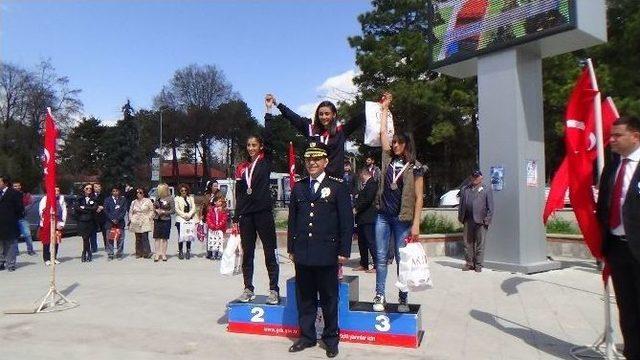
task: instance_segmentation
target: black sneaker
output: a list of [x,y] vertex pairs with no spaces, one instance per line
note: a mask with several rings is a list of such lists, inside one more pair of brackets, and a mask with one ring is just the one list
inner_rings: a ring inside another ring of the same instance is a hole
[[188,261],[191,257],[191,255],[190,251],[187,251],[185,255],[185,257]]

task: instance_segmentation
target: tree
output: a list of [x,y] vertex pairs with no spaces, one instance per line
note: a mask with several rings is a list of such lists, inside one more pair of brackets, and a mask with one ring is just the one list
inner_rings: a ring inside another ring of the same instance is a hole
[[81,174],[92,175],[101,173],[105,159],[105,154],[102,142],[106,129],[97,118],[92,117],[90,118],[83,118],[79,124],[70,130],[67,136],[60,152],[60,159],[62,168],[69,174]]
[[[374,0],[372,10],[358,17],[363,34],[349,38],[349,43],[356,51],[356,61],[362,73],[353,80],[362,92],[353,104],[341,103],[340,114],[346,118],[352,118],[364,108],[364,100],[378,99],[383,91],[388,90],[394,94],[393,113],[397,130],[413,133],[416,144],[418,159],[428,164],[431,170],[426,192],[428,196],[427,201],[433,203],[438,195],[459,184],[477,163],[477,92],[475,80],[464,80],[440,77],[428,70],[428,56],[427,1],[405,0]],[[361,137],[355,136],[356,144],[361,144]]]
[[138,156],[139,154],[139,129],[128,106],[123,106],[123,119],[118,121],[114,127],[107,128],[102,137],[101,143],[104,154],[103,169],[101,177],[102,182],[110,186],[121,184],[124,182],[132,182],[136,179],[135,172],[136,168],[140,163]]
[[[164,87],[154,100],[154,104],[158,108],[172,109],[172,112],[178,111],[182,113],[183,126],[175,129],[176,133],[171,139],[171,144],[174,155],[174,168],[177,168],[177,147],[185,140],[195,145],[199,140],[204,168],[208,170],[208,162],[211,158],[211,148],[213,139],[222,132],[216,134],[217,124],[213,124],[214,119],[213,112],[222,104],[235,98],[230,85],[221,70],[211,64],[202,66],[193,64],[184,68],[177,70],[168,85]],[[179,121],[178,117],[174,116],[171,121]],[[205,180],[209,175],[205,171]],[[183,130],[178,135],[177,130]]]
[[39,183],[41,176],[41,164],[40,164],[42,129],[46,108],[50,107],[56,117],[58,127],[64,132],[68,129],[74,118],[82,109],[82,104],[78,97],[80,90],[69,87],[69,78],[57,74],[50,61],[43,61],[32,70],[25,69],[17,65],[0,63],[0,122],[1,126],[0,135],[0,172],[4,172],[19,178],[26,184],[33,186]]

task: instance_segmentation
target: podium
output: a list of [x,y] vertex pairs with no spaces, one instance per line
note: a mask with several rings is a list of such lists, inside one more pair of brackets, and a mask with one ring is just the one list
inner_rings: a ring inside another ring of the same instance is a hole
[[[424,333],[421,322],[421,305],[410,304],[410,313],[398,313],[396,304],[387,304],[386,312],[374,312],[372,306],[372,302],[359,302],[359,284],[357,276],[345,276],[339,286],[339,298],[338,311],[340,334],[340,341],[347,342],[414,348],[418,347]],[[267,296],[257,296],[254,302],[243,303],[236,300],[228,303],[228,325],[227,330],[231,332],[295,338],[300,335],[296,302],[296,286],[295,279],[291,278],[286,281],[286,296],[281,298],[280,305],[269,305],[265,303]],[[322,333],[320,329],[318,336]]]

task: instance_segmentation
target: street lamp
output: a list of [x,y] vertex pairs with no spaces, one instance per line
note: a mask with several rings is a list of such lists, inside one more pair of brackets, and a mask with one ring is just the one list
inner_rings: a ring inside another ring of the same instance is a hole
[[165,107],[160,107],[159,110],[160,114],[159,133],[159,143],[160,161],[159,178],[159,185],[162,181],[162,170],[163,150],[162,136],[163,126],[163,111],[168,109]]

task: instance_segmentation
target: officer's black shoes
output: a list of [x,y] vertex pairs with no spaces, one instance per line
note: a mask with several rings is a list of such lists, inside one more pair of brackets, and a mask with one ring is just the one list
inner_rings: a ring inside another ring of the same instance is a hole
[[245,303],[249,302],[254,300],[256,296],[255,296],[254,292],[249,289],[245,289],[241,295],[238,299],[238,301]]
[[385,300],[384,295],[378,294],[374,297],[373,304],[373,310],[377,312],[381,312],[385,310]]
[[279,304],[280,300],[280,298],[278,292],[274,290],[270,290],[270,292],[266,300],[266,303],[270,305],[275,305]]
[[[290,347],[288,351],[292,353],[297,352],[299,352],[307,348],[313,347],[316,346],[316,343],[310,343],[306,341],[302,340],[298,340]],[[329,352],[330,351],[327,351],[327,357]],[[337,355],[337,351],[336,349],[336,353]]]
[[333,358],[337,356],[339,352],[337,348],[336,349],[330,350],[326,350],[326,356],[329,358]]
[[187,259],[188,261],[191,257],[191,255],[190,250],[187,250],[185,254],[186,261]]
[[181,261],[182,260],[184,259],[184,255],[182,250],[179,250],[178,257]]

